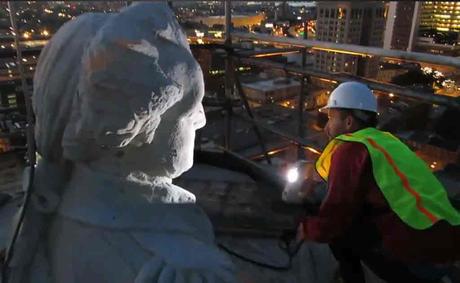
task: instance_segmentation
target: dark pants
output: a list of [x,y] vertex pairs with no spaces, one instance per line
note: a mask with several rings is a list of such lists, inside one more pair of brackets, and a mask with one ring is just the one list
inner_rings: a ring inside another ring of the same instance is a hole
[[[368,225],[363,225],[361,222],[361,225],[353,225],[353,228],[340,239],[329,245],[334,256],[339,263],[340,273],[345,283],[365,283],[364,274],[361,264],[361,261],[379,277],[389,283],[409,282],[414,283],[427,283],[440,282],[437,280],[429,280],[421,279],[414,274],[414,268],[394,259],[386,253],[382,247],[382,242],[376,228]],[[424,268],[427,270],[430,268]]]
[[358,250],[348,247],[344,247],[339,245],[331,244],[330,247],[335,257],[339,263],[340,273],[345,283],[365,283],[363,270],[361,265],[361,261],[365,264],[379,277],[389,283],[406,282],[420,283],[439,282],[438,280],[425,280],[418,278],[410,271],[409,267],[399,262],[395,261],[376,251],[368,250]]

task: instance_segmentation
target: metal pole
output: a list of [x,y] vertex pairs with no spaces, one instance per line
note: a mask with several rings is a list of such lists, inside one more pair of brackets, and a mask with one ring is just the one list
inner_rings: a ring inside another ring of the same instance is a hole
[[[305,134],[305,127],[304,123],[305,123],[303,115],[304,110],[305,96],[306,87],[305,82],[305,77],[306,76],[302,75],[301,80],[301,85],[299,98],[298,103],[298,133],[299,137],[304,138]],[[302,69],[305,69],[306,61],[306,51],[305,49],[306,48],[302,49]],[[300,145],[298,148],[298,159],[302,159],[304,158],[303,149]]]
[[305,27],[304,25],[304,32],[303,39],[306,40],[308,39],[308,21],[307,19],[304,23]]
[[421,9],[421,3],[417,1],[414,1],[414,9],[412,18],[413,18],[411,26],[411,30],[410,35],[407,51],[411,52],[414,48],[417,37],[419,26],[420,17]]
[[27,116],[27,141],[28,149],[27,153],[30,167],[24,202],[20,211],[18,221],[14,229],[12,237],[6,252],[2,273],[2,282],[7,283],[9,275],[9,265],[14,253],[14,247],[24,220],[26,210],[30,201],[30,197],[32,193],[35,163],[36,162],[34,134],[34,123],[31,97],[25,76],[24,69],[22,62],[22,57],[21,48],[19,40],[19,30],[17,26],[16,17],[15,3],[9,1],[8,4],[11,26],[13,30],[16,50],[17,54],[17,62],[21,79],[22,89],[26,106]]
[[225,43],[226,45],[230,45],[231,43],[231,0],[225,0]]
[[227,55],[225,61],[225,82],[224,107],[226,111],[225,122],[224,145],[225,149],[229,150],[231,141],[231,122],[232,110],[231,99],[233,87],[231,76],[233,74],[231,58],[229,50],[231,49],[231,0],[226,0],[224,4],[225,4],[225,46],[227,51]]
[[232,123],[233,107],[231,101],[232,87],[233,87],[230,76],[231,72],[230,67],[227,67],[231,65],[229,61],[232,59],[228,58],[226,60],[226,71],[225,86],[226,84],[225,93],[224,107],[225,111],[225,126],[224,141],[224,145],[225,149],[230,150],[231,142],[231,133]]
[[22,88],[23,93],[26,106],[27,118],[28,125],[27,126],[28,155],[30,165],[33,166],[35,163],[35,153],[34,130],[34,121],[32,105],[32,98],[26,79],[23,63],[22,53],[19,40],[19,31],[18,29],[15,14],[16,16],[16,11],[14,5],[15,3],[8,1],[8,7],[10,11],[10,19],[13,31],[15,33],[14,38],[16,50],[17,59],[17,63],[20,75]]
[[[254,121],[254,116],[252,112],[246,96],[240,82],[239,78],[237,74],[235,74],[234,77],[235,83],[237,87],[238,92],[242,99],[247,113],[251,120],[252,121]],[[255,123],[252,123],[253,128],[259,141],[262,150],[268,164],[271,164],[271,160],[261,133],[259,129]]]

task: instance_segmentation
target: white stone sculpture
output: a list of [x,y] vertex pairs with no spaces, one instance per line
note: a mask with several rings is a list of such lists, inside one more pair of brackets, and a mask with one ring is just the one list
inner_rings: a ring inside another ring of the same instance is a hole
[[212,227],[207,217],[195,203],[195,195],[170,182],[192,166],[195,131],[205,125],[205,118],[201,101],[204,94],[202,71],[192,55],[185,35],[166,3],[136,3],[116,14],[86,14],[66,24],[55,34],[41,54],[34,79],[34,109],[36,116],[36,139],[38,151],[41,156],[36,171],[33,200],[11,265],[12,282],[118,283],[133,282],[235,282],[233,264],[215,247]]

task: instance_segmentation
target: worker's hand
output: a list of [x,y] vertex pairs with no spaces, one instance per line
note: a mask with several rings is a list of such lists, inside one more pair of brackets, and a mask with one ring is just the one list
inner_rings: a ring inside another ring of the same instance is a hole
[[299,197],[302,199],[309,199],[314,194],[315,186],[319,183],[312,179],[306,179],[301,185],[301,187],[299,191]]
[[305,166],[305,179],[302,184],[301,190],[300,191],[304,199],[308,199],[309,198],[314,194],[315,188],[319,183],[323,182],[323,181],[315,169],[314,163],[310,163]]
[[322,182],[324,181],[320,175],[318,174],[316,170],[312,170],[311,175],[311,179],[318,183]]

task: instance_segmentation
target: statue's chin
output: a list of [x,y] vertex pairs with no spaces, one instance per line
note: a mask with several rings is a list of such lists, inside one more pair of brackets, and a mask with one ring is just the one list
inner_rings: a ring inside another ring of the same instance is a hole
[[175,159],[170,160],[164,164],[163,165],[163,169],[166,177],[173,179],[178,177],[182,174],[190,169],[193,165],[193,153],[192,155],[188,155],[186,156],[182,155]]
[[169,177],[172,179],[176,178],[183,174],[183,173],[187,171],[193,166],[193,162],[190,162],[190,164],[181,164],[181,166],[175,168],[172,172]]

